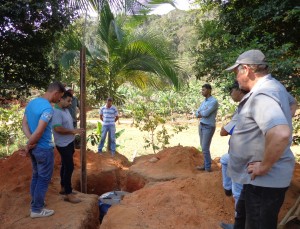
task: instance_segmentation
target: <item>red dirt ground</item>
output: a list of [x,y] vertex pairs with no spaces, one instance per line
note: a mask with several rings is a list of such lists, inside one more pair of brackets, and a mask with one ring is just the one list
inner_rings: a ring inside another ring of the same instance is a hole
[[[194,167],[204,161],[199,151],[192,147],[177,146],[160,151],[158,154],[139,157],[132,164],[123,156],[118,154],[113,158],[107,153],[101,156],[92,152],[87,152],[87,171],[88,193],[97,195],[88,195],[80,193],[78,195],[83,201],[76,205],[64,202],[58,193],[59,187],[59,174],[60,162],[59,157],[55,151],[55,171],[46,198],[47,206],[56,211],[55,215],[42,219],[30,219],[29,214],[29,205],[30,201],[29,190],[31,175],[31,164],[29,158],[22,157],[16,152],[9,158],[0,160],[0,228],[51,228],[67,228],[136,229],[166,229],[171,228],[180,229],[184,228],[191,229],[211,229],[218,228],[221,220],[232,224],[234,217],[234,203],[232,198],[225,196],[221,183],[221,173],[220,166],[217,159],[213,164],[211,173],[196,171]],[[99,195],[114,190],[120,190],[132,192],[126,195],[119,205],[111,206],[100,227],[98,219],[98,206],[97,199]],[[292,181],[279,216],[279,222],[294,204],[300,193],[300,165],[297,163]],[[75,171],[73,177],[73,186],[78,190],[80,186],[79,151],[75,152]]]

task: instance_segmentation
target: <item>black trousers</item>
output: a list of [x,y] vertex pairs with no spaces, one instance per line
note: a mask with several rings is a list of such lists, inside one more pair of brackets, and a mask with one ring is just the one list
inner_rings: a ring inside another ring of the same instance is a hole
[[236,207],[236,215],[235,220],[234,229],[276,229],[277,227],[278,214],[283,203],[286,191],[287,191],[288,187],[284,188],[272,188],[256,186],[248,184],[243,186],[242,191]]
[[60,154],[61,158],[61,163],[62,163],[60,172],[61,180],[61,186],[64,187],[65,193],[68,194],[72,193],[72,190],[71,179],[74,168],[73,155],[75,151],[74,148],[74,142],[71,142],[70,144],[65,147],[62,147],[56,146],[57,149]]

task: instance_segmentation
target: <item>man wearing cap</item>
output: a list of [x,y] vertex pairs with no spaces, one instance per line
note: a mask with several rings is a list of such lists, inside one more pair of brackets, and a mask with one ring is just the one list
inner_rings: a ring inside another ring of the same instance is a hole
[[[240,195],[242,189],[242,185],[238,183],[232,182],[231,178],[227,175],[227,167],[229,159],[230,150],[229,148],[228,153],[227,153],[223,155],[220,159],[220,162],[222,166],[222,180],[223,186],[225,193],[226,196],[231,196],[232,194],[235,201],[235,205],[236,205]],[[242,99],[248,92],[245,91],[239,88],[239,84],[236,80],[233,85],[230,88],[230,95],[233,101],[236,102],[240,102]],[[237,119],[238,116],[237,111],[233,114],[231,121],[221,128],[220,134],[221,136],[225,136],[232,135],[233,134]]]
[[244,228],[254,229],[258,228],[271,229],[277,228],[278,213],[283,203],[286,191],[290,183],[293,173],[295,160],[290,148],[292,140],[292,121],[288,95],[284,86],[268,73],[268,66],[264,54],[259,50],[249,50],[240,55],[233,66],[226,69],[228,71],[234,71],[241,89],[249,92],[241,101],[238,108],[238,119],[232,136],[230,142],[230,156],[228,168],[228,174],[234,182],[243,184],[243,189],[236,208],[237,213],[234,226],[235,229]]
[[77,126],[77,119],[78,121],[77,114],[77,108],[80,109],[79,101],[78,100],[76,96],[74,96],[74,90],[70,87],[66,87],[66,91],[70,92],[71,93],[73,97],[72,96],[72,101],[71,106],[68,107],[68,108],[73,120],[73,126],[76,130]]
[[112,98],[108,98],[105,105],[104,106],[100,108],[99,115],[100,113],[100,119],[101,119],[103,123],[102,124],[101,139],[100,143],[98,147],[98,153],[102,154],[102,149],[104,145],[106,138],[107,133],[109,133],[110,141],[110,146],[108,146],[113,157],[115,155],[116,147],[116,143],[115,134],[116,130],[115,123],[119,118],[118,116],[118,112],[117,108],[113,105],[112,104],[113,100]]
[[200,118],[199,129],[200,143],[204,157],[204,165],[197,166],[196,169],[201,170],[208,172],[211,172],[211,161],[210,146],[213,135],[215,131],[215,127],[217,111],[218,107],[218,102],[211,94],[211,92],[212,88],[210,84],[205,84],[202,86],[202,90],[201,92],[205,99],[201,104],[197,111],[195,112],[196,118]]

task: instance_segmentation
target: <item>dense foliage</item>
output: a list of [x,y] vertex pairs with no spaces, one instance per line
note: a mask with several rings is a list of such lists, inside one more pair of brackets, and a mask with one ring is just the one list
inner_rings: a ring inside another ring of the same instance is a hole
[[[196,29],[195,27],[197,20],[200,20],[200,16],[197,11],[190,11],[174,10],[169,13],[165,15],[150,15],[145,19],[140,21],[141,23],[135,27],[135,30],[145,33],[151,32],[155,34],[159,34],[167,41],[171,44],[171,51],[176,54],[178,62],[184,70],[185,75],[179,77],[184,78],[194,78],[194,72],[192,68],[194,63],[195,59],[192,53],[193,48],[196,46],[197,42]],[[130,21],[126,23],[130,23]],[[125,26],[127,25],[125,22]]]
[[[44,87],[55,78],[59,78],[59,68],[58,63],[55,59],[55,41],[58,34],[61,31],[74,19],[74,11],[67,7],[68,1],[62,0],[33,1],[23,0],[1,0],[0,3],[0,30],[0,94],[8,98],[11,94],[16,95],[27,90],[31,86],[40,88]],[[17,91],[13,90],[18,87]]]
[[25,137],[22,133],[22,125],[23,111],[20,107],[19,105],[11,105],[13,106],[8,106],[4,108],[0,107],[0,157],[4,156],[8,156],[12,152],[15,150],[19,149],[21,145],[25,143]]
[[[113,14],[108,4],[102,7],[99,17],[99,21],[90,21],[88,30],[86,34],[85,44],[87,48],[87,80],[89,99],[90,104],[96,104],[110,96],[114,97],[116,101],[125,100],[118,94],[117,90],[121,85],[128,82],[138,87],[143,88],[150,85],[156,87],[173,84],[178,89],[180,85],[178,77],[178,73],[180,69],[173,54],[169,50],[167,42],[156,34],[139,32],[129,33],[123,30],[120,23]],[[72,32],[65,35],[63,48],[65,49],[62,58],[62,62],[65,67],[72,67],[79,55],[80,39]]]
[[299,59],[300,53],[300,8],[296,1],[290,0],[249,0],[241,1],[237,0],[221,1],[216,1],[212,0],[206,1],[199,0],[197,1],[202,7],[202,13],[211,15],[207,20],[198,22],[198,35],[200,42],[198,46],[194,51],[197,58],[195,69],[197,73],[197,78],[208,76],[222,83],[233,77],[229,73],[225,73],[224,69],[234,63],[238,55],[249,49],[261,49],[266,55],[270,64],[271,70],[274,76],[285,84],[286,87],[292,90],[294,95],[300,96],[299,85],[300,87],[300,63]]

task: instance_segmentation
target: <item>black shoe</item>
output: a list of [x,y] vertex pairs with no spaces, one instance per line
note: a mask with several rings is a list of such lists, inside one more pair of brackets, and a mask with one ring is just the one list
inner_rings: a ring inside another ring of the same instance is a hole
[[226,229],[233,229],[234,227],[234,225],[232,224],[226,224],[222,222],[221,221],[220,226],[221,228]]
[[230,188],[229,190],[225,189],[224,188],[225,195],[228,196],[232,196],[232,190]]

